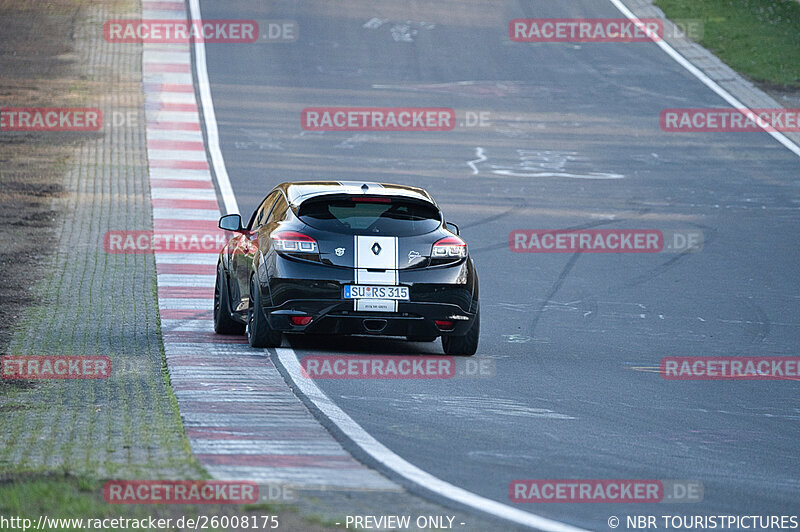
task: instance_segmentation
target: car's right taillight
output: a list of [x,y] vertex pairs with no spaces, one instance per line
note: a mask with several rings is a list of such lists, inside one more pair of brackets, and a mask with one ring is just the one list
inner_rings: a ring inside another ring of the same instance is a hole
[[435,260],[440,259],[450,260],[464,258],[467,256],[467,247],[465,242],[458,237],[454,236],[448,236],[437,241],[433,245],[431,257]]

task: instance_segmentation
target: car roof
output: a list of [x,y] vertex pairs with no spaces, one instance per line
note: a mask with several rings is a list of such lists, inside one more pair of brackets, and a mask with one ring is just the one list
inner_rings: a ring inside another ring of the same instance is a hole
[[354,181],[309,181],[305,182],[288,182],[282,183],[275,188],[283,190],[290,204],[296,207],[310,198],[334,194],[396,196],[410,198],[427,202],[438,207],[435,201],[424,189],[402,185],[372,182]]

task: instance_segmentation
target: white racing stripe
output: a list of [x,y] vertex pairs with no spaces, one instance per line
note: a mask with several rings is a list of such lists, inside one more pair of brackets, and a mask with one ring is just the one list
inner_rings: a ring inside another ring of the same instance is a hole
[[[683,67],[733,107],[739,109],[745,109],[752,111],[746,106],[681,55],[670,45],[662,39],[658,40],[655,36],[648,32],[648,35],[652,41]],[[800,147],[782,133],[777,131],[772,131],[762,128],[779,142],[796,155],[800,156]],[[610,2],[632,22],[639,20],[620,0],[610,0]]]
[[[397,256],[398,238],[396,237],[355,235],[354,239],[355,261],[355,283],[365,285],[395,285],[399,284],[398,271],[398,260]],[[398,304],[396,300],[355,299],[355,311],[380,311],[397,312]],[[369,271],[370,269],[384,271]]]
[[[355,265],[357,269],[356,282],[367,282],[375,284],[395,284],[397,280],[397,268],[398,264],[397,253],[398,237],[356,235],[354,239],[355,255]],[[374,269],[385,270],[381,272],[368,272],[367,269]]]
[[301,369],[295,352],[289,348],[276,348],[278,359],[293,381],[291,384],[296,387],[333,423],[362,450],[382,464],[401,476],[428,490],[448,499],[515,523],[536,528],[543,531],[562,532],[578,532],[584,530],[560,522],[532,514],[478,495],[446,482],[426,472],[403,459],[379,442],[328,398],[317,386],[312,379],[302,377]]
[[[290,348],[276,348],[279,360],[289,373],[294,383],[320,410],[330,421],[334,423],[358,446],[376,460],[407,480],[450,500],[496,517],[549,532],[588,532],[582,529],[524,511],[483,497],[443,481],[407,462],[378,442],[338,407],[309,379],[297,378],[301,375],[296,353]],[[220,149],[218,131],[209,84],[204,43],[195,42],[195,64],[205,129],[208,137],[207,146],[210,152],[215,177],[224,201],[226,213],[239,213],[238,207]],[[189,0],[191,20],[201,21],[199,0]],[[364,472],[358,471],[353,483],[354,488],[370,488]],[[236,468],[228,468],[232,478],[239,474]],[[269,475],[275,475],[275,467],[264,471]],[[219,479],[223,468],[213,474]],[[247,474],[252,474],[253,467],[246,467]],[[339,476],[345,476],[344,472],[338,472]]]

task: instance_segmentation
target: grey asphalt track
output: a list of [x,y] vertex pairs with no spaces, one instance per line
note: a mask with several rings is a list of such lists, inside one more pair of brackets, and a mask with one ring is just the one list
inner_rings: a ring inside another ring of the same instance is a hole
[[[273,185],[283,181],[326,179],[385,181],[425,187],[439,201],[448,220],[460,224],[480,273],[483,323],[479,356],[495,360],[495,376],[446,380],[329,380],[317,382],[342,409],[391,450],[435,476],[486,497],[508,504],[508,482],[522,478],[692,479],[704,484],[704,501],[692,504],[519,504],[519,508],[581,527],[606,531],[608,516],[686,514],[775,515],[797,513],[800,496],[800,396],[797,381],[663,381],[656,369],[662,356],[797,355],[800,338],[798,261],[800,208],[800,160],[765,133],[666,133],[659,130],[659,111],[671,107],[722,107],[725,102],[651,43],[523,44],[508,41],[507,22],[520,17],[622,17],[609,1],[396,1],[278,2],[201,0],[203,19],[295,20],[301,33],[296,43],[206,45],[209,74],[225,163],[243,216],[248,216]],[[568,227],[702,230],[706,242],[702,252],[683,254],[515,254],[508,249],[508,233],[516,229],[551,229]],[[460,125],[446,132],[307,132],[300,127],[300,110],[313,106],[453,107]],[[292,339],[297,356],[338,353],[373,354],[441,353],[440,345],[367,338],[339,339]],[[488,112],[489,124],[477,128],[463,125],[465,113]]]

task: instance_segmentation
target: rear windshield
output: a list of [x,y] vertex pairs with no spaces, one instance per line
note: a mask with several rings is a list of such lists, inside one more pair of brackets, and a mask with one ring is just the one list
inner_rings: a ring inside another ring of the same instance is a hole
[[362,234],[408,236],[424,234],[437,229],[441,222],[440,212],[433,206],[395,198],[378,198],[371,201],[363,201],[368,198],[353,198],[318,200],[310,200],[301,205],[298,216],[307,225],[322,230],[348,234]]

